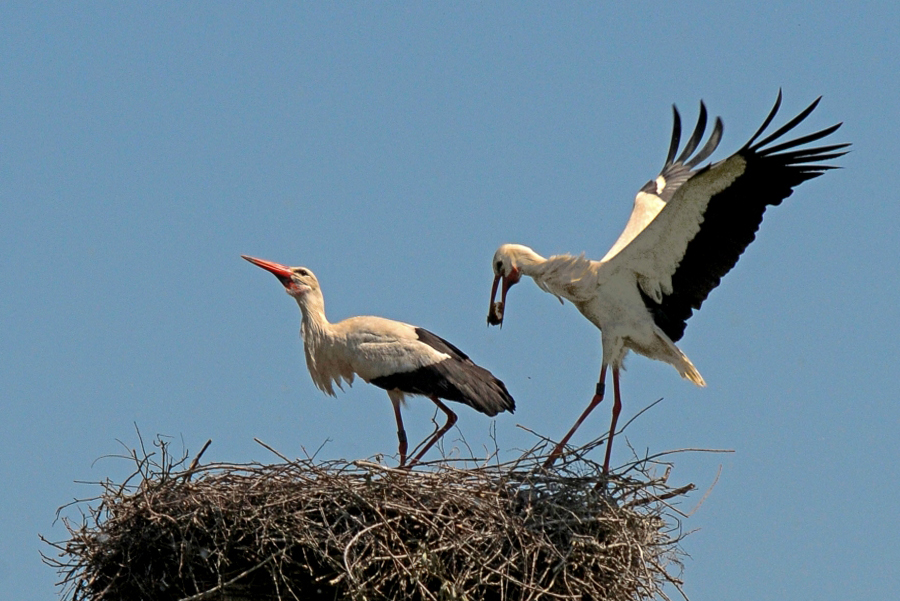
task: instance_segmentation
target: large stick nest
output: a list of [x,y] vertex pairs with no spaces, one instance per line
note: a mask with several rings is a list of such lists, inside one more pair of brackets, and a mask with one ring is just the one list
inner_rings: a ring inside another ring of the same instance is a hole
[[76,503],[83,514],[78,523],[63,519],[71,538],[53,545],[60,553],[44,559],[61,574],[62,596],[73,601],[244,599],[314,599],[531,600],[546,599],[639,600],[662,596],[667,581],[680,590],[680,513],[670,505],[693,487],[670,488],[659,464],[639,460],[607,478],[596,463],[577,453],[550,470],[541,468],[544,458],[532,451],[509,463],[442,460],[407,471],[372,462],[286,460],[273,464],[219,464],[187,466],[187,455],[172,457],[167,440],[158,437],[155,450],[130,451],[138,470],[123,483],[103,482],[100,496]]

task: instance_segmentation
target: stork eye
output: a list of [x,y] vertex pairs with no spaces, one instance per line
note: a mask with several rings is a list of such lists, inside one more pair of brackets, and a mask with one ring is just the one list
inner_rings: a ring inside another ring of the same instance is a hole
[[299,269],[295,272],[299,275],[304,276],[308,276],[309,274],[309,272],[305,269]]

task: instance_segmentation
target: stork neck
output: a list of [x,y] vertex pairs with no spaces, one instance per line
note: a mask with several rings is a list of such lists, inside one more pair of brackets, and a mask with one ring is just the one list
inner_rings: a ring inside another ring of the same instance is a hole
[[548,260],[527,247],[523,247],[523,249],[517,254],[516,263],[522,274],[526,275],[533,278],[541,278],[544,274],[544,268]]
[[540,288],[557,296],[575,302],[585,300],[584,293],[596,285],[596,278],[585,277],[590,273],[591,261],[582,256],[562,255],[555,255],[547,259],[532,252],[525,255],[527,259],[523,260],[521,254],[519,258],[519,268],[524,275],[530,276]]
[[308,334],[314,334],[319,335],[327,333],[330,324],[327,319],[324,307],[324,300],[320,293],[310,292],[302,297],[297,299],[302,315],[301,331],[306,340]]

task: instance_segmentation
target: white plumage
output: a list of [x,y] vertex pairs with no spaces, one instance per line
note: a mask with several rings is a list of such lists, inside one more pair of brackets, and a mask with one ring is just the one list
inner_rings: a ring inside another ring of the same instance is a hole
[[[611,446],[620,409],[619,373],[628,350],[672,365],[681,376],[702,387],[706,382],[685,354],[675,344],[684,333],[686,322],[754,238],[766,208],[787,198],[796,186],[835,167],[819,163],[845,154],[846,143],[802,149],[805,144],[824,138],[838,129],[841,124],[783,143],[769,145],[802,122],[818,104],[819,99],[781,128],[757,142],[780,108],[781,92],[762,126],[745,146],[725,160],[695,169],[713,153],[721,139],[722,123],[718,117],[708,142],[692,157],[706,130],[706,109],[701,101],[698,123],[683,152],[675,159],[680,143],[680,116],[673,106],[674,126],[669,152],[662,173],[639,191],[625,229],[601,261],[588,260],[581,256],[559,255],[545,259],[526,246],[504,243],[493,257],[494,278],[488,322],[494,324],[502,323],[508,289],[527,274],[540,288],[574,304],[583,315],[601,330],[602,362],[596,393],[584,413],[552,452],[548,465],[563,451],[568,440],[603,397],[607,366],[612,369],[615,395],[604,467],[609,470]],[[502,281],[501,302],[495,302],[497,290]]]
[[368,383],[377,378],[404,371],[412,371],[452,358],[420,341],[411,325],[383,318],[370,316],[353,317],[334,324],[329,323],[320,307],[313,308],[308,306],[301,323],[301,333],[304,343],[307,366],[313,381],[319,389],[335,397],[334,384],[341,388],[342,381],[352,385],[355,374]]
[[380,317],[366,316],[353,317],[333,324],[326,319],[323,296],[317,278],[308,268],[290,267],[243,255],[248,261],[274,274],[297,302],[302,314],[301,331],[308,370],[315,385],[326,394],[335,396],[334,385],[341,389],[343,383],[352,384],[356,376],[386,390],[393,406],[398,427],[400,464],[406,463],[407,441],[400,410],[407,394],[428,396],[447,416],[446,424],[420,444],[421,449],[410,464],[417,462],[456,423],[457,415],[439,400],[444,399],[462,403],[490,416],[506,410],[514,412],[515,404],[504,384],[487,370],[476,365],[460,350],[445,340],[422,328]]

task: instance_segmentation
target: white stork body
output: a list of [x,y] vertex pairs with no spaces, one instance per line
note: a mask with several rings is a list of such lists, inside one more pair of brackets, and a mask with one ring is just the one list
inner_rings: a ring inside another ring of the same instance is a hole
[[[680,116],[673,106],[675,123],[668,157],[660,175],[646,184],[636,196],[632,213],[624,230],[603,259],[594,262],[581,256],[559,255],[545,259],[526,246],[503,244],[493,257],[494,280],[488,323],[502,323],[507,290],[527,274],[540,288],[574,304],[601,332],[603,350],[600,376],[593,399],[575,425],[551,453],[548,465],[561,453],[572,434],[603,397],[607,366],[613,370],[615,401],[604,466],[608,472],[613,435],[621,405],[618,382],[624,358],[629,350],[673,365],[683,377],[700,386],[706,385],[702,376],[675,343],[682,337],[687,321],[754,238],[766,207],[779,204],[797,185],[834,167],[817,162],[843,156],[846,144],[799,148],[834,132],[839,124],[803,137],[766,147],[799,124],[817,106],[818,99],[789,123],[759,142],[754,142],[769,125],[781,104],[780,91],[775,106],[759,130],[741,150],[723,161],[695,169],[712,154],[721,139],[722,123],[718,118],[708,143],[692,158],[706,127],[706,111],[702,102],[698,123],[683,152],[675,159],[680,141]],[[501,302],[493,302],[502,279]]]
[[447,416],[446,424],[422,443],[423,447],[411,463],[417,462],[456,422],[457,416],[438,399],[444,399],[462,403],[490,416],[506,410],[514,412],[515,404],[504,384],[488,371],[475,364],[460,350],[445,340],[422,328],[380,317],[366,316],[353,317],[333,324],[326,319],[323,296],[317,278],[310,270],[302,267],[289,267],[260,259],[244,256],[246,260],[273,273],[299,305],[302,315],[301,330],[308,370],[315,385],[326,394],[335,396],[334,385],[352,384],[356,376],[386,390],[393,405],[397,422],[401,465],[405,464],[407,445],[400,409],[407,394],[428,396]]
[[515,257],[518,271],[534,280],[540,288],[558,297],[568,299],[592,323],[601,330],[603,357],[603,364],[620,369],[628,350],[632,350],[650,358],[666,362],[676,368],[683,377],[701,386],[706,384],[691,362],[665,333],[650,319],[641,301],[635,274],[628,270],[607,269],[603,261],[592,261],[579,256],[560,255],[545,259],[526,246],[507,244],[498,249],[497,256]]

